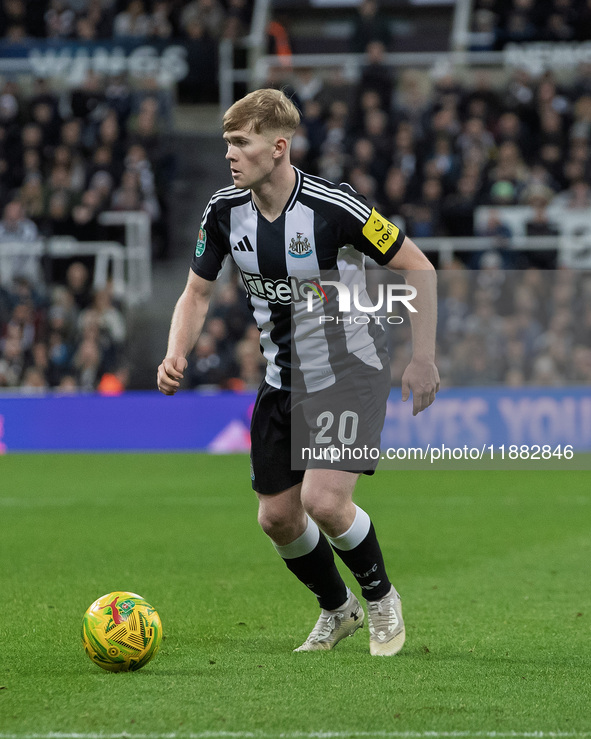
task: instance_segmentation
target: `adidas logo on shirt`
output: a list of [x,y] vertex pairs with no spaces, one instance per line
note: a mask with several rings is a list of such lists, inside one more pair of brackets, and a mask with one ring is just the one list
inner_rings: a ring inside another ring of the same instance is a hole
[[248,236],[245,235],[233,248],[233,250],[245,252],[252,252],[254,251]]

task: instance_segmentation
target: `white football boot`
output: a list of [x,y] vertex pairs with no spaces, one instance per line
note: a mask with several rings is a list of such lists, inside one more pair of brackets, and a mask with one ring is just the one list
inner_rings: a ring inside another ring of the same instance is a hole
[[304,643],[293,651],[298,652],[324,651],[333,649],[339,641],[348,636],[352,636],[356,631],[364,625],[364,612],[358,600],[352,592],[344,605],[337,610],[330,610],[322,609],[321,614],[314,628]]
[[393,585],[387,595],[376,601],[367,601],[368,616],[370,636],[370,654],[376,656],[391,656],[397,654],[403,647],[405,640],[405,629],[402,614],[401,599]]

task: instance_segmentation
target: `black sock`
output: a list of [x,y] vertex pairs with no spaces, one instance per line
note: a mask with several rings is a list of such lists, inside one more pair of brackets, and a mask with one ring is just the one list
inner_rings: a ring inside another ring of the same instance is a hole
[[361,587],[364,597],[368,600],[378,600],[383,597],[389,592],[391,585],[387,575],[381,549],[379,545],[373,524],[370,523],[369,531],[364,539],[356,546],[349,550],[343,550],[334,545],[333,540],[333,547],[335,551],[352,573]]
[[347,588],[336,566],[332,550],[325,537],[321,533],[317,545],[312,551],[305,555],[288,559],[284,558],[285,564],[292,573],[315,594],[321,607],[328,610],[334,610],[340,607],[347,599]]

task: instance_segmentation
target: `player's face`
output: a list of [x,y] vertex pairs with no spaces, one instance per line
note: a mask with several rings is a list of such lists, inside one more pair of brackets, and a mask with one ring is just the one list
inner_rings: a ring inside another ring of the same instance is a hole
[[237,130],[224,133],[224,138],[228,146],[226,157],[230,164],[230,168],[235,187],[241,188],[256,189],[268,181],[275,167],[275,138],[269,134],[258,134],[251,130]]

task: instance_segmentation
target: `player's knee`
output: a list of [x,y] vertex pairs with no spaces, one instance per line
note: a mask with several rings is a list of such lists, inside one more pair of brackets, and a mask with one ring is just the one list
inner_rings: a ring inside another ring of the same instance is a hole
[[293,527],[293,522],[281,511],[275,510],[259,509],[258,518],[258,522],[264,532],[274,540],[282,539],[290,534]]
[[335,508],[333,496],[327,495],[321,495],[315,492],[308,492],[308,495],[302,495],[302,502],[306,512],[317,524],[322,529],[332,528],[335,518],[338,518],[338,510]]

